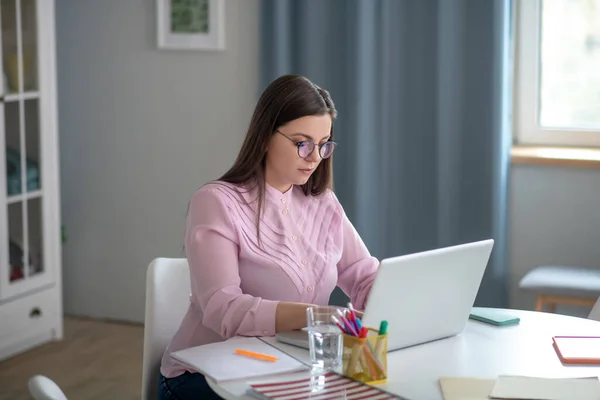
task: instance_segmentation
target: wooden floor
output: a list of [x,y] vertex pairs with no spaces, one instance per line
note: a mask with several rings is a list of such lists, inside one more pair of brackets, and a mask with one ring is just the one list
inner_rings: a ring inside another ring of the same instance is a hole
[[64,328],[64,340],[44,345],[0,363],[0,400],[32,400],[27,390],[27,379],[36,374],[45,375],[54,380],[65,393],[69,400],[141,399],[141,373],[143,338],[143,326],[74,318],[66,318]]

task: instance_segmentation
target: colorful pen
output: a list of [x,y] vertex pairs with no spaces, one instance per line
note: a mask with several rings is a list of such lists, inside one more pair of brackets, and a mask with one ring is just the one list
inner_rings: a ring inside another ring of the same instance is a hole
[[346,329],[344,328],[340,322],[336,317],[332,315],[331,318],[332,320],[338,327],[343,333],[348,333]]
[[358,336],[358,333],[352,323],[350,323],[343,313],[339,308],[337,311],[340,317],[340,318],[344,325],[351,335],[356,336]]
[[349,302],[348,305],[349,313],[350,311],[351,320],[354,324],[357,331],[358,332],[359,332],[362,326],[359,321],[358,317],[357,317],[353,306],[351,302]]
[[356,318],[356,314],[355,314],[353,306],[351,302],[350,302],[346,305],[348,305],[348,308],[350,312],[351,313],[353,318]]
[[364,327],[360,329],[360,332],[359,337],[362,338],[366,338],[368,334],[368,329],[365,327]]
[[386,320],[382,320],[380,324],[380,328],[378,334],[381,335],[385,335],[387,332],[388,323]]
[[348,303],[347,304],[348,312],[349,316],[349,320],[354,323],[356,328],[357,328],[357,331],[361,331],[360,330],[356,325],[355,323],[356,319],[356,315],[353,306],[351,302],[350,302]]
[[384,320],[382,321],[381,321],[379,330],[375,348],[375,354],[378,359],[381,359],[383,350],[384,343],[385,341],[380,338],[382,336],[387,334],[388,322]]

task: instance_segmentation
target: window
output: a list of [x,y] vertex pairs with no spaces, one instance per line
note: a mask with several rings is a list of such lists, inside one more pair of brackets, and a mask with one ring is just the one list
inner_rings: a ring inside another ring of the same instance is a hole
[[600,147],[600,0],[519,0],[517,11],[517,45],[515,79],[515,139],[518,144],[533,145],[578,146]]

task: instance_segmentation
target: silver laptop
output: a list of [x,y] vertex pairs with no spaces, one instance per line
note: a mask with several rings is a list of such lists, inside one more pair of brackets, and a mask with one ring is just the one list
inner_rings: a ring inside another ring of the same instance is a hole
[[[385,259],[381,261],[363,316],[363,325],[378,328],[382,320],[388,321],[388,350],[391,351],[452,336],[462,332],[467,322],[492,251],[494,241],[490,239],[481,241]],[[308,348],[307,332],[303,331],[277,333],[277,340],[300,347]]]

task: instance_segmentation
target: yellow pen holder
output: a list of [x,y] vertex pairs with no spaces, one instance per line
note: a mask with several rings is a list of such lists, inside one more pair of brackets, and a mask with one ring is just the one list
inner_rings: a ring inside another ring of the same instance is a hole
[[387,334],[379,335],[377,330],[369,328],[367,338],[362,339],[357,337],[345,334],[343,336],[343,356],[342,361],[343,369],[342,374],[348,377],[361,382],[371,384],[375,384],[382,383],[387,381],[387,360],[388,338]]

